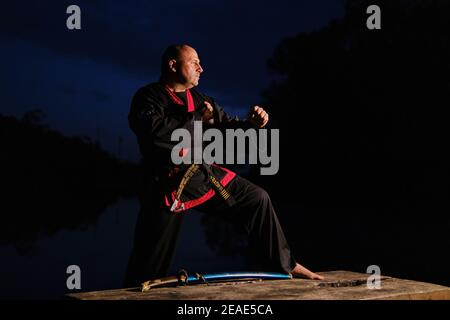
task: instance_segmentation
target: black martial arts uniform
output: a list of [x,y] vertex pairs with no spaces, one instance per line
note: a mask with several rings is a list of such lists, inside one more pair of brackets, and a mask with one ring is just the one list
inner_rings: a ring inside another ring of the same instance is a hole
[[[174,93],[161,83],[152,83],[138,90],[133,98],[129,115],[129,125],[136,135],[143,158],[143,166],[145,178],[145,187],[140,197],[141,207],[136,226],[134,244],[127,271],[126,285],[133,286],[150,279],[166,276],[175,250],[175,246],[183,217],[187,210],[194,207],[201,212],[223,215],[228,220],[243,227],[248,235],[249,244],[255,257],[266,271],[290,272],[295,266],[295,260],[286,240],[268,194],[264,190],[229,170],[215,165],[201,164],[184,188],[176,207],[184,211],[177,213],[169,211],[177,197],[176,191],[189,165],[174,165],[171,159],[171,151],[178,141],[171,141],[171,133],[178,128],[184,128],[190,131],[193,138],[194,121],[202,121],[202,109],[206,100],[214,109],[214,120],[204,124],[205,129],[212,127],[220,129],[233,128],[247,129],[251,127],[248,122],[229,117],[211,98],[193,89],[180,93]],[[219,188],[213,184],[211,178],[220,182]],[[228,200],[224,193],[229,195]]]

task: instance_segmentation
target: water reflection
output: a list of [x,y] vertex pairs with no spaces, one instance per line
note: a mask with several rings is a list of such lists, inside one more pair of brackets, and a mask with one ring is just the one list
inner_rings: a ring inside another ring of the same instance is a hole
[[50,235],[41,238],[29,243],[35,249],[25,255],[12,244],[0,246],[0,254],[2,261],[0,267],[1,283],[0,298],[56,299],[61,298],[66,291],[67,266],[74,264],[80,266],[82,275],[82,290],[97,290],[103,288],[112,288],[121,286],[131,245],[132,234],[139,204],[135,199],[122,199],[113,205],[107,207],[105,211],[98,217],[96,223],[83,225],[70,230],[63,228]]

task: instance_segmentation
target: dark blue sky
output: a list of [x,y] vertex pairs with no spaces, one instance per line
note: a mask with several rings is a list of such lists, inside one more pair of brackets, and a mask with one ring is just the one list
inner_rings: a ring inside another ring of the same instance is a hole
[[[68,135],[88,136],[94,139],[100,138],[100,142],[110,153],[118,154],[118,136],[123,138],[122,157],[133,160],[139,159],[136,141],[127,124],[127,116],[130,100],[137,88],[158,78],[160,54],[167,45],[174,43],[191,43],[199,53],[205,72],[201,80],[199,89],[215,98],[229,113],[243,116],[248,107],[259,102],[261,91],[271,82],[265,63],[281,39],[303,32],[308,32],[326,25],[330,20],[342,17],[344,0],[301,1],[195,1],[99,1],[29,1],[21,0],[2,4],[0,24],[0,49],[1,114],[20,116],[26,111],[39,108],[46,112],[49,126]],[[71,31],[66,28],[66,7],[76,3],[81,9],[82,30]]]

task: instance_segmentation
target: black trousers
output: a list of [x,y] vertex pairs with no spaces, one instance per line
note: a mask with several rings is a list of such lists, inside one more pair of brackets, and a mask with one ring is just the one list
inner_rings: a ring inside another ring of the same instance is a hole
[[[269,196],[265,190],[240,176],[237,176],[225,187],[237,202],[231,207],[227,206],[221,197],[216,195],[211,199],[194,209],[204,213],[219,215],[244,229],[248,237],[248,241],[254,260],[259,262],[261,269],[276,272],[289,272],[296,266],[294,256],[289,247]],[[147,280],[166,276],[175,251],[176,244],[183,218],[185,213],[171,213],[158,197],[142,197],[141,202],[141,207],[136,226],[133,250],[129,261],[125,284],[129,287],[138,285]]]

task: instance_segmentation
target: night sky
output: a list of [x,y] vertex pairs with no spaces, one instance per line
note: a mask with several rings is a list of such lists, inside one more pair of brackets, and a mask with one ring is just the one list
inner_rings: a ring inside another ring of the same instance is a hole
[[[267,66],[267,60],[282,39],[304,32],[309,32],[327,25],[331,20],[340,18],[344,14],[343,1],[324,0],[320,1],[172,1],[168,2],[139,0],[130,2],[118,1],[19,1],[2,2],[0,25],[2,59],[0,60],[1,106],[0,114],[21,117],[24,112],[37,108],[43,110],[47,116],[44,123],[66,135],[87,136],[100,143],[109,152],[127,160],[138,161],[139,155],[135,138],[128,127],[127,116],[130,100],[135,91],[144,84],[158,80],[160,55],[167,45],[174,43],[188,43],[195,47],[199,53],[204,70],[199,89],[211,96],[231,114],[245,116],[247,109],[261,100],[260,93],[270,84],[271,78]],[[72,4],[78,5],[81,10],[81,30],[68,30],[66,26],[67,15],[66,8]],[[119,138],[124,142],[119,148]]]

